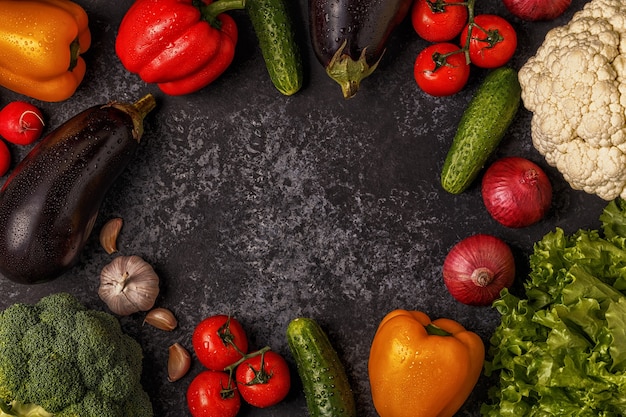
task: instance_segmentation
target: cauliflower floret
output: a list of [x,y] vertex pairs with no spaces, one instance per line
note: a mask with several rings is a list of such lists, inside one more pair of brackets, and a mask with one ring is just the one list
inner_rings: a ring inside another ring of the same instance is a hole
[[556,167],[573,188],[610,200],[619,196],[626,198],[626,3],[622,0],[592,0],[565,25],[550,30],[536,54],[528,60],[519,72],[523,104],[532,113],[531,132],[534,147],[544,156],[549,164]]

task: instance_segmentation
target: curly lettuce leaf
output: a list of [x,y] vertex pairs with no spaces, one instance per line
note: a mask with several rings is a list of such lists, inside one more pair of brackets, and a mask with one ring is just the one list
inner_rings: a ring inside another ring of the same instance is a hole
[[619,198],[608,203],[599,218],[602,224],[602,228],[605,236],[608,239],[612,239],[616,237],[623,241],[626,236],[626,217],[623,212],[626,212],[626,200]]
[[497,377],[497,383],[490,389],[488,402],[480,409],[484,416],[626,416],[626,336],[626,203],[619,199],[607,205],[601,217],[602,230],[581,230],[569,236],[559,229],[547,234],[536,244],[529,259],[531,268],[528,279],[524,282],[525,298],[519,298],[505,290],[493,305],[501,315],[501,322],[491,338],[488,359],[485,364],[486,375]]

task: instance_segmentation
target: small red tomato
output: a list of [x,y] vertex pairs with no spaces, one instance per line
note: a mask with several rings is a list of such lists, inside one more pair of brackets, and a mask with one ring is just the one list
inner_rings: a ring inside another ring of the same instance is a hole
[[466,24],[468,19],[468,9],[463,0],[416,0],[413,6],[411,14],[412,24],[417,34],[423,39],[430,42],[440,42],[449,41],[457,37]]
[[29,103],[22,101],[15,101],[6,105],[0,112],[0,136],[12,143],[20,145],[27,145],[32,143],[39,139],[43,131],[44,123],[43,116],[40,110],[35,106]]
[[286,361],[282,356],[271,350],[247,359],[240,364],[236,370],[236,380],[239,391],[242,397],[247,403],[260,408],[270,407],[282,401],[287,395],[290,389],[290,371]]
[[242,358],[243,354],[247,353],[248,345],[247,336],[242,326],[235,318],[225,315],[216,315],[207,318],[200,322],[195,329],[192,338],[192,345],[198,359],[206,368],[220,371]]
[[496,68],[504,65],[511,59],[515,52],[517,47],[517,37],[516,32],[510,23],[504,19],[496,15],[483,14],[479,15],[474,18],[474,25],[470,24],[466,25],[461,35],[462,43],[467,38],[470,25],[472,25],[471,36],[469,43],[469,54],[471,62],[477,66],[483,68]]
[[470,67],[466,61],[465,55],[458,46],[451,43],[437,43],[429,46],[422,51],[416,59],[414,67],[414,77],[419,87],[428,94],[435,96],[448,96],[456,93],[463,89],[469,79],[470,71]]
[[229,374],[221,371],[212,371],[206,370],[201,372],[193,379],[188,388],[186,395],[188,407],[193,417],[235,417],[239,411],[241,404],[240,396],[235,387],[230,386]]
[[8,171],[10,167],[11,161],[11,156],[10,151],[5,142],[0,140],[0,176],[4,176]]

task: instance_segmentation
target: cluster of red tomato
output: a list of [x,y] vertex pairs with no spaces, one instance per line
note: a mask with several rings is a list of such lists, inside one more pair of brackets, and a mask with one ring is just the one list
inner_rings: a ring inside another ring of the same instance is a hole
[[198,359],[206,369],[199,373],[191,382],[187,391],[187,404],[193,417],[210,416],[233,417],[239,412],[241,405],[241,398],[252,406],[264,408],[277,404],[285,398],[291,387],[290,371],[286,360],[268,347],[248,353],[248,340],[247,335],[241,323],[232,317],[224,315],[215,315],[205,319],[197,325],[192,336],[192,345]]
[[[500,16],[489,14],[474,15],[469,13],[470,5],[464,0],[415,0],[411,15],[412,24],[418,35],[425,40],[434,43],[419,53],[414,66],[414,77],[419,87],[428,94],[435,96],[449,96],[462,90],[469,78],[471,64],[481,68],[496,68],[504,65],[511,59],[517,47],[517,35],[511,24]],[[457,38],[460,44],[453,42]]]
[[[35,106],[29,103],[22,101],[15,101],[6,105],[0,112],[0,136],[8,142],[18,145],[28,145],[38,140],[42,133],[44,125],[44,121],[41,111]],[[0,140],[0,176],[4,176],[9,170],[11,163],[11,153],[7,145],[4,141]]]

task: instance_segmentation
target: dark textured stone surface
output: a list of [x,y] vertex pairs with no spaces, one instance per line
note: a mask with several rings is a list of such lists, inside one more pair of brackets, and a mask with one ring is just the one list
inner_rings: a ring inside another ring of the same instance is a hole
[[[604,201],[569,188],[554,169],[548,167],[530,143],[530,113],[521,110],[495,156],[522,155],[542,164],[554,183],[555,201],[546,220],[519,231],[500,226],[485,212],[477,185],[457,197],[444,192],[439,185],[439,172],[462,111],[486,72],[474,69],[466,90],[452,97],[434,98],[419,92],[412,76],[413,60],[427,44],[415,35],[408,20],[395,32],[383,61],[355,98],[347,102],[313,57],[306,29],[306,1],[297,2],[306,72],[303,91],[291,97],[281,96],[271,84],[247,18],[240,12],[232,13],[239,25],[241,35],[234,64],[217,82],[193,95],[169,98],[125,71],[113,53],[118,24],[131,1],[78,0],[90,14],[94,45],[86,55],[88,74],[78,92],[64,103],[40,103],[51,129],[84,108],[111,100],[133,101],[147,92],[154,92],[160,105],[146,120],[146,132],[137,155],[106,198],[92,236],[78,266],[54,282],[28,287],[0,280],[1,308],[18,301],[34,302],[50,292],[69,291],[93,308],[106,309],[96,294],[101,268],[112,259],[97,244],[97,231],[108,218],[119,216],[125,221],[118,243],[121,255],[140,254],[155,267],[163,283],[157,304],[175,311],[181,326],[170,334],[142,325],[142,313],[120,319],[125,329],[139,340],[145,349],[145,382],[159,417],[186,416],[185,388],[202,367],[196,362],[187,376],[174,384],[166,381],[167,347],[177,341],[191,350],[191,332],[202,317],[229,312],[243,323],[255,348],[268,344],[288,358],[294,375],[292,392],[282,404],[265,410],[243,407],[241,416],[291,416],[307,414],[305,402],[284,335],[288,321],[300,315],[316,318],[326,330],[347,366],[361,416],[375,416],[367,383],[367,362],[370,343],[380,319],[393,308],[421,309],[433,317],[450,317],[476,332],[487,342],[500,319],[493,309],[464,306],[451,298],[441,280],[441,266],[448,250],[460,239],[478,232],[494,234],[511,244],[518,262],[518,287],[524,281],[531,244],[558,225],[568,231],[596,226]],[[512,63],[517,69],[533,54],[549,28],[568,19],[585,1],[575,0],[571,9],[556,22],[527,23],[511,17],[498,1],[478,1],[477,12],[494,12],[508,18],[519,32],[520,48]],[[477,416],[489,383],[484,377],[459,415]],[[0,96],[2,104],[21,97],[2,89]],[[27,151],[12,147],[16,161]]]

